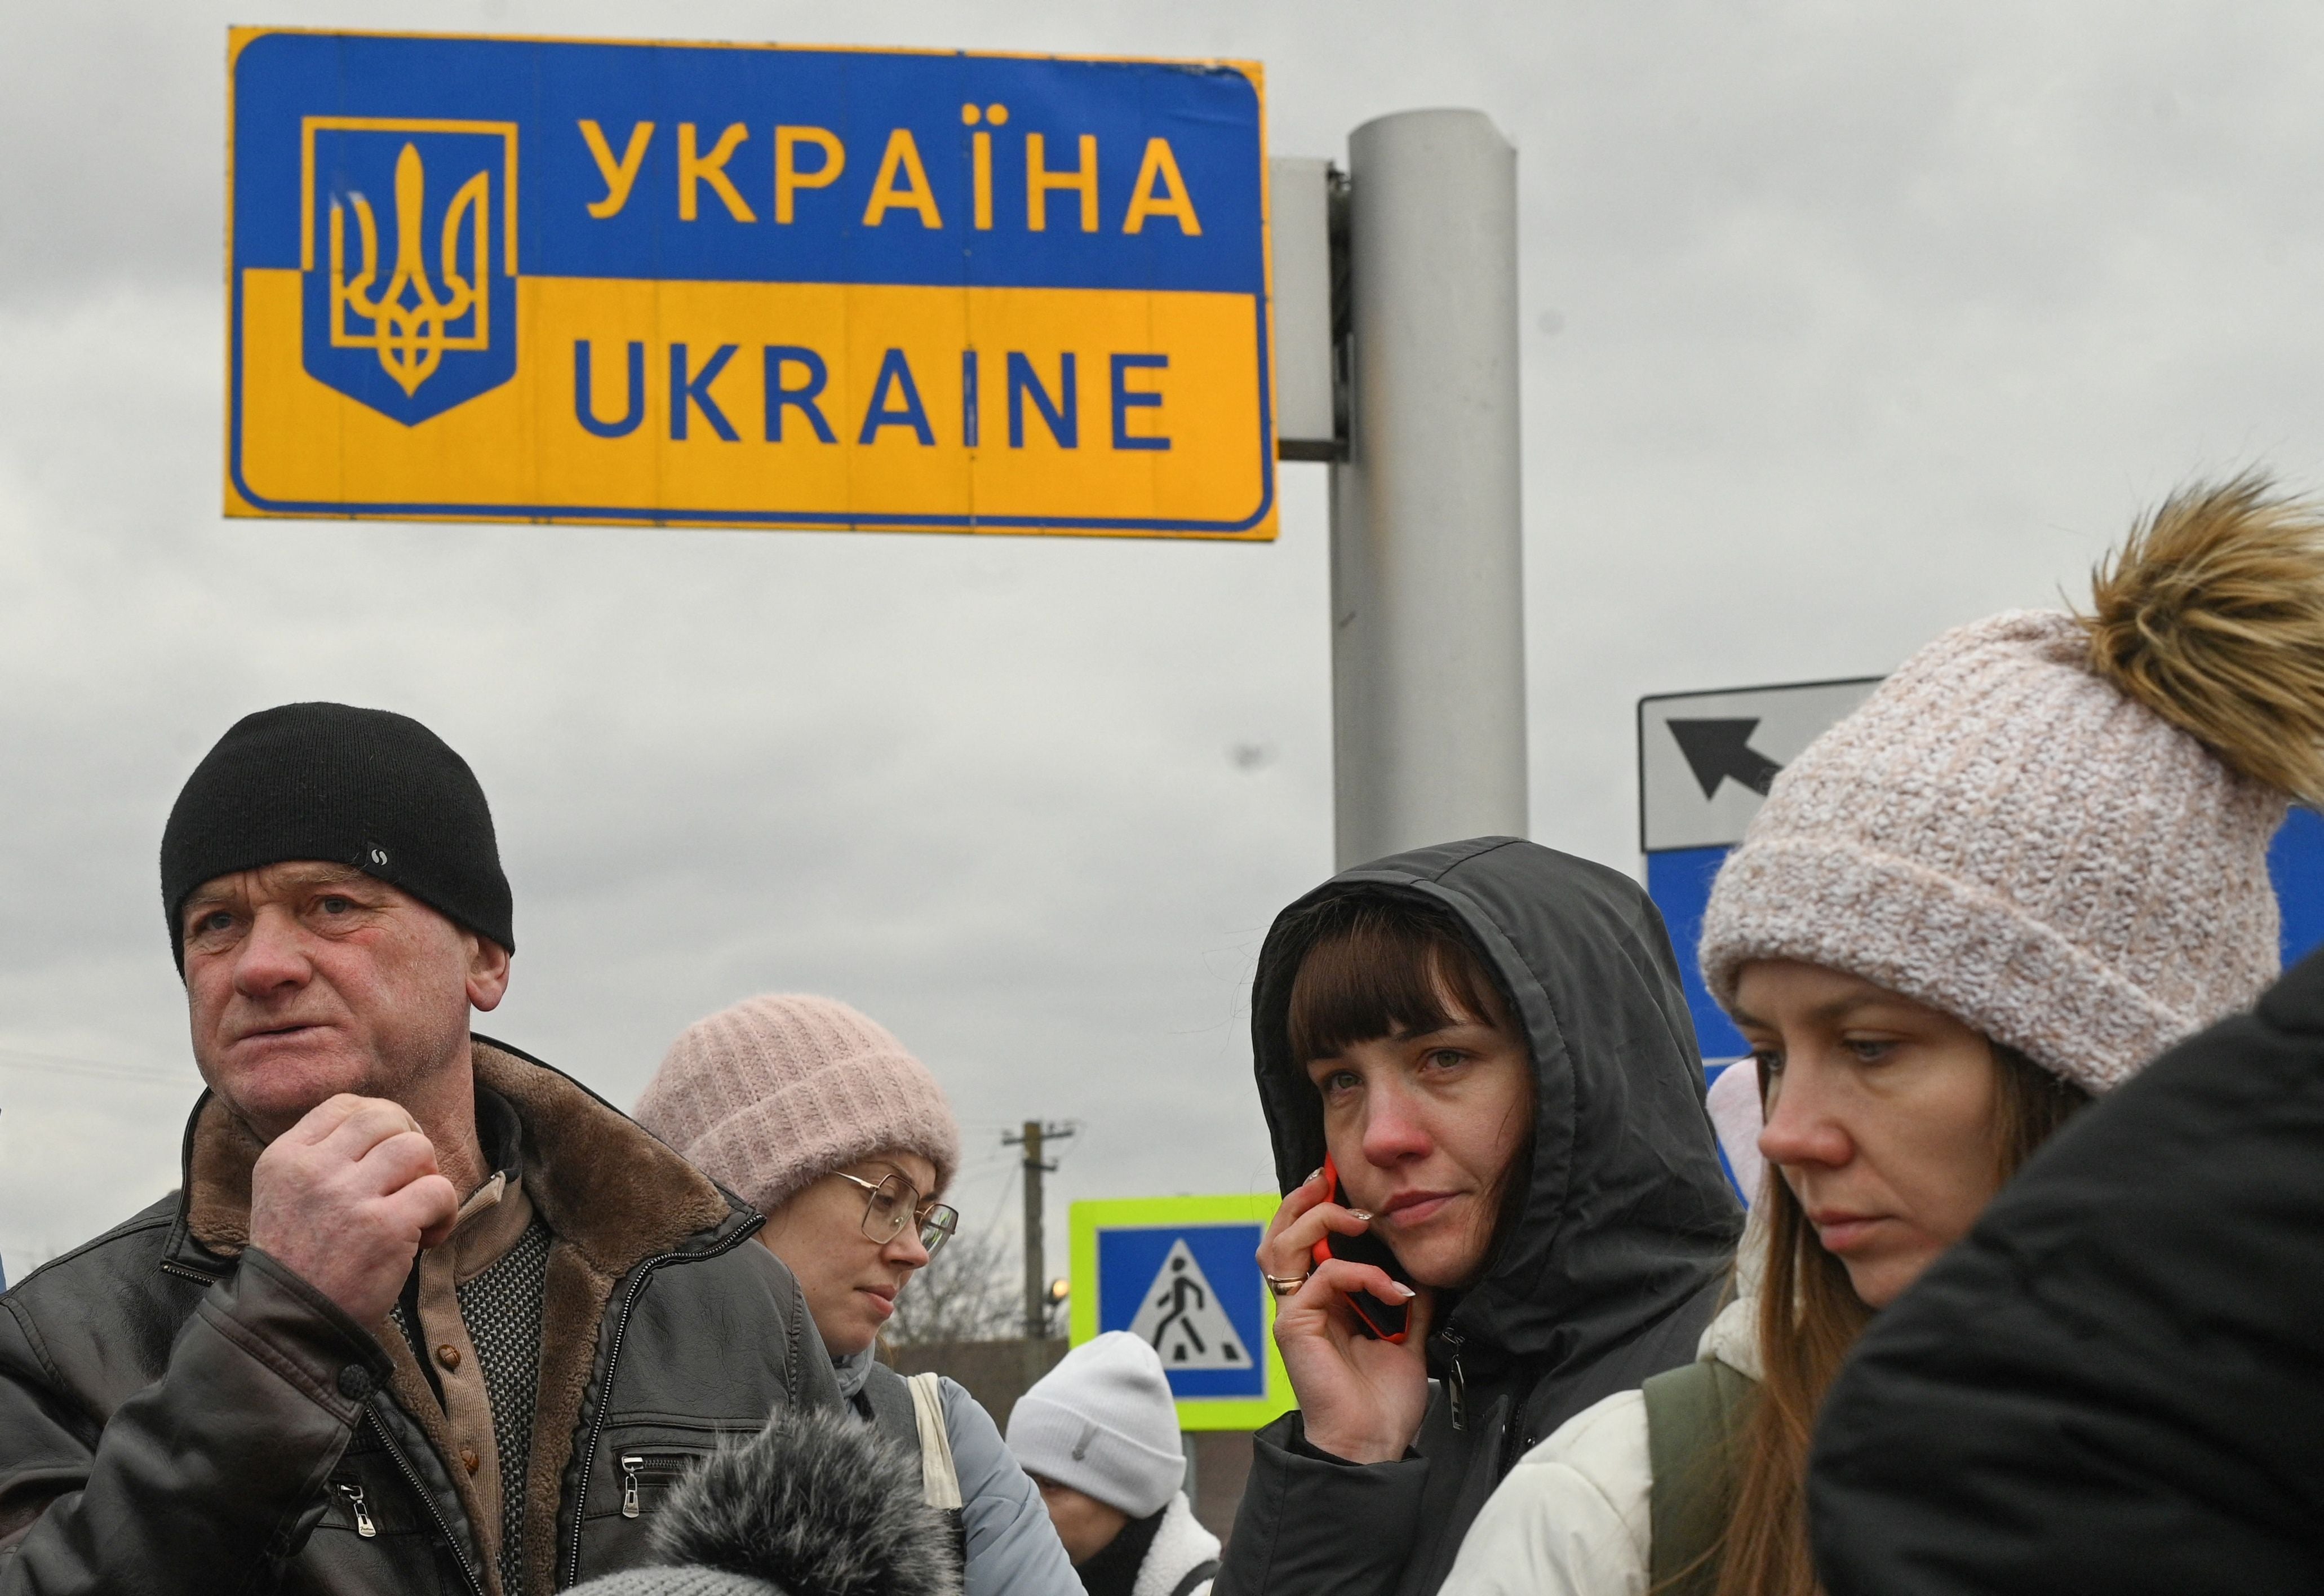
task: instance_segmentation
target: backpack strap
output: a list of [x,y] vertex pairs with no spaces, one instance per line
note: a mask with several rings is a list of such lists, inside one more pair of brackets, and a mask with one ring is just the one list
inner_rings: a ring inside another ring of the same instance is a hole
[[1649,1588],[1657,1596],[1712,1596],[1720,1577],[1724,1536],[1732,1515],[1738,1460],[1733,1447],[1757,1393],[1757,1382],[1724,1363],[1706,1359],[1652,1377],[1643,1384],[1652,1471]]
[[1206,1559],[1191,1568],[1173,1588],[1167,1596],[1192,1596],[1192,1592],[1204,1584],[1215,1579],[1221,1566],[1218,1559]]
[[928,1505],[944,1510],[958,1512],[964,1503],[943,1410],[939,1374],[926,1372],[909,1377],[908,1383],[914,1410],[924,1499]]

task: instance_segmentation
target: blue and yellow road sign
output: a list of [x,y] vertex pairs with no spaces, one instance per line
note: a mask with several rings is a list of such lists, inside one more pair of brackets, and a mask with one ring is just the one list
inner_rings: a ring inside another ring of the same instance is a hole
[[1276,528],[1262,79],[1257,65],[239,30],[231,34],[227,513],[1268,538]]
[[1278,1194],[1259,1194],[1077,1202],[1071,1205],[1070,1339],[1076,1345],[1107,1331],[1127,1330],[1150,1342],[1161,1356],[1185,1430],[1252,1430],[1296,1405],[1271,1333],[1272,1306],[1255,1257],[1266,1224],[1282,1201]]

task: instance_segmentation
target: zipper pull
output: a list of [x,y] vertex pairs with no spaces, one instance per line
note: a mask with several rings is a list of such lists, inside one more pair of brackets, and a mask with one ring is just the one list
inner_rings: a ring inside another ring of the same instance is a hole
[[374,1538],[377,1533],[375,1525],[368,1514],[367,1500],[364,1488],[360,1483],[342,1481],[336,1482],[338,1490],[346,1499],[351,1509],[360,1538]]
[[625,1454],[619,1459],[624,1481],[622,1513],[625,1518],[636,1519],[641,1515],[641,1474],[647,1460],[641,1454]]
[[1465,1338],[1448,1331],[1443,1335],[1450,1355],[1448,1388],[1450,1414],[1452,1426],[1456,1432],[1464,1430],[1466,1416],[1465,1383],[1460,1352]]

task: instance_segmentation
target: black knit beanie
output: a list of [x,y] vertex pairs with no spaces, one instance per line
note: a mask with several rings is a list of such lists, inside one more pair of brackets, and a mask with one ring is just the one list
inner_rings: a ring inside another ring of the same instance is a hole
[[493,826],[484,794],[466,762],[421,723],[401,715],[330,703],[301,703],[250,714],[232,727],[198,764],[177,798],[164,829],[161,851],[161,888],[172,950],[182,973],[181,909],[193,890],[223,875],[293,860],[349,864],[401,890],[513,953],[512,893],[499,860]]

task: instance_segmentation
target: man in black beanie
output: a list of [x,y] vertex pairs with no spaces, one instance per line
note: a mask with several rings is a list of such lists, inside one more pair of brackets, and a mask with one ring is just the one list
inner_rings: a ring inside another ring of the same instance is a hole
[[536,1059],[469,1032],[469,1013],[497,1006],[510,982],[513,911],[485,797],[466,761],[419,722],[383,711],[299,703],[244,717],[191,774],[163,829],[161,895],[206,1092],[187,1129],[182,1189],[0,1296],[0,1596],[71,1590],[539,1592],[643,1561],[659,1485],[725,1431],[755,1429],[774,1409],[838,1402],[797,1284],[766,1248],[744,1245],[759,1217],[608,1105]]

